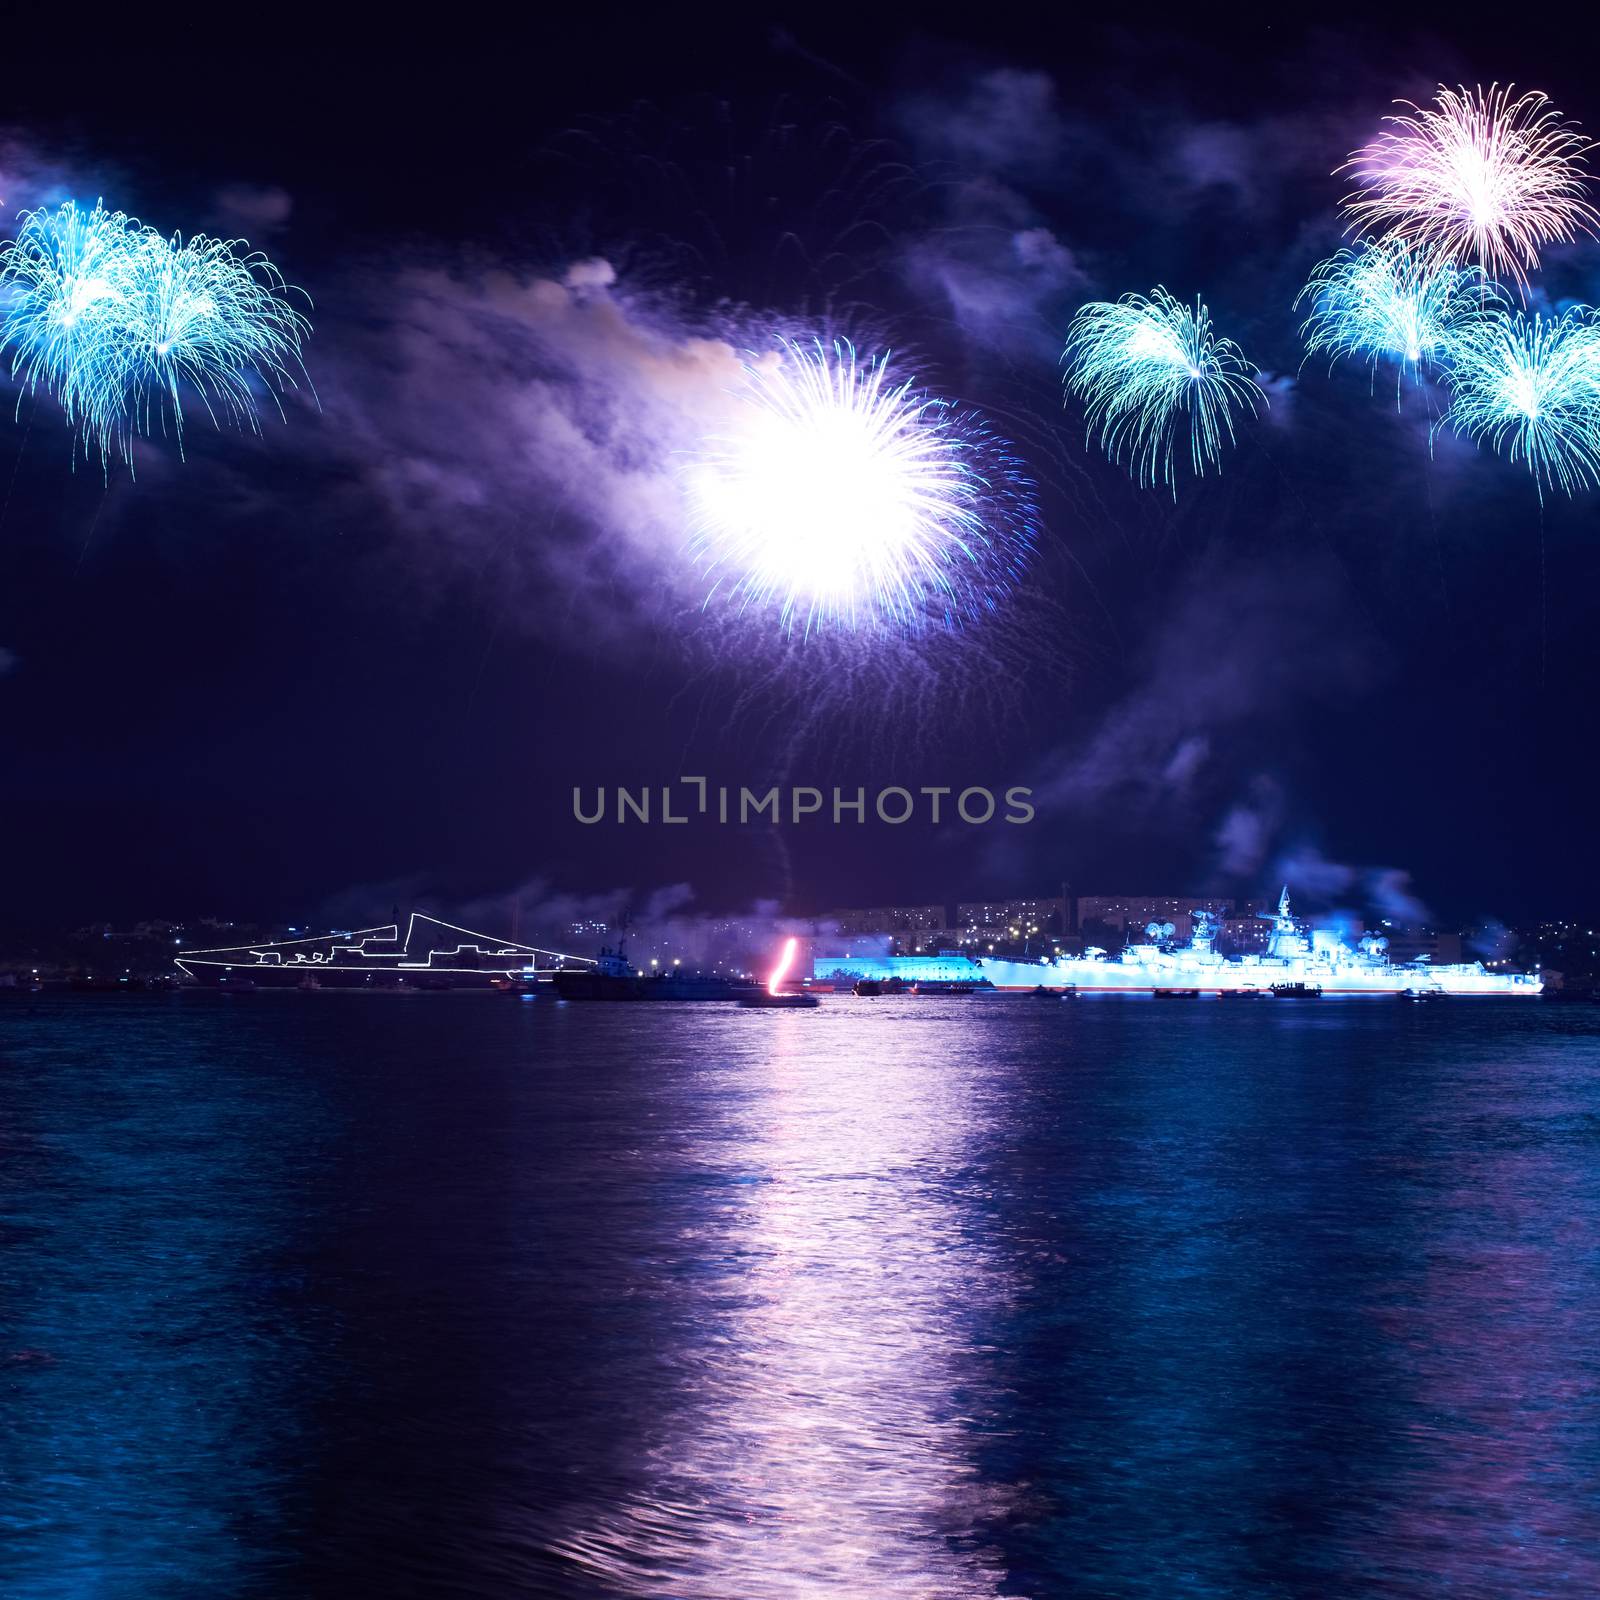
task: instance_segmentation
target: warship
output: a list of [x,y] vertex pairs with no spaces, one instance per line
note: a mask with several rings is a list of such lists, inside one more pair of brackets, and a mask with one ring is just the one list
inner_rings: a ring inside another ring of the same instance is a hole
[[1544,986],[1540,974],[1490,972],[1481,962],[1431,963],[1426,958],[1403,962],[1391,961],[1386,938],[1369,932],[1351,946],[1337,929],[1313,928],[1293,915],[1286,885],[1275,912],[1258,913],[1271,924],[1265,953],[1230,955],[1218,951],[1216,916],[1200,910],[1192,915],[1192,937],[1186,944],[1174,941],[1172,923],[1147,924],[1144,940],[1130,942],[1118,955],[1092,947],[1080,955],[1024,961],[947,952],[934,956],[816,956],[813,971],[817,980],[934,984],[966,983],[1010,991],[1115,992],[1187,997],[1208,994],[1285,998],[1343,994],[1400,996],[1539,996]]

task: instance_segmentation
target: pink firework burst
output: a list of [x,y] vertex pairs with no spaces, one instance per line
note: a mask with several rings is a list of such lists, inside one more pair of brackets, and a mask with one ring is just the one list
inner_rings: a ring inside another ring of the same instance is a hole
[[1474,262],[1490,275],[1509,277],[1525,289],[1528,273],[1539,268],[1539,248],[1553,240],[1573,240],[1580,232],[1595,233],[1600,214],[1588,200],[1584,157],[1595,145],[1564,119],[1541,91],[1513,97],[1513,85],[1486,90],[1440,86],[1431,107],[1398,101],[1407,111],[1384,118],[1391,125],[1353,155],[1340,171],[1351,170],[1360,186],[1341,203],[1359,229],[1403,237],[1413,248],[1429,247],[1454,263]]

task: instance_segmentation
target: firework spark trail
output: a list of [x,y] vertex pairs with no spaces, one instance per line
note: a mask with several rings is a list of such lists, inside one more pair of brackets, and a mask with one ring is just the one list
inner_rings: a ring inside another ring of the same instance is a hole
[[108,462],[113,450],[132,465],[135,437],[171,432],[182,452],[185,395],[196,397],[213,422],[259,431],[257,389],[265,390],[282,415],[281,393],[305,378],[302,349],[310,321],[289,303],[287,284],[265,256],[240,252],[240,243],[202,236],[169,239],[120,212],[85,211],[70,203],[24,213],[17,238],[0,248],[0,350],[11,351],[11,368],[29,393],[41,387],[55,396],[74,428]]
[[1339,171],[1352,171],[1359,187],[1341,203],[1356,226],[1382,234],[1398,234],[1416,248],[1431,247],[1456,264],[1473,261],[1489,275],[1510,277],[1526,292],[1528,273],[1540,267],[1539,247],[1595,231],[1600,215],[1588,200],[1583,160],[1593,145],[1564,120],[1542,92],[1531,92],[1512,99],[1513,86],[1454,90],[1441,84],[1430,107],[1397,100],[1407,111],[1384,119],[1392,125],[1351,156]]
[[101,374],[108,358],[119,349],[130,235],[136,225],[121,212],[108,213],[98,204],[87,213],[69,201],[54,210],[26,212],[17,238],[0,248],[0,289],[6,301],[0,326],[0,349],[12,351],[11,371],[30,393],[42,386],[55,395],[72,425],[103,441],[114,431],[116,418]]
[[1546,486],[1572,494],[1579,488],[1600,486],[1600,312],[1579,306],[1556,318],[1505,312],[1476,324],[1452,343],[1451,404],[1439,424],[1528,466],[1542,499]]
[[1190,463],[1197,476],[1220,464],[1224,442],[1235,442],[1235,412],[1254,411],[1265,397],[1252,378],[1256,370],[1233,341],[1213,335],[1209,311],[1198,298],[1191,308],[1158,285],[1149,297],[1131,292],[1115,302],[1093,302],[1080,308],[1070,327],[1063,356],[1067,392],[1085,404],[1087,431],[1098,431],[1102,448],[1113,461],[1126,465],[1142,485],[1166,482],[1177,496],[1173,457],[1178,435],[1186,420]]
[[262,385],[282,416],[281,393],[305,375],[300,347],[310,330],[309,321],[286,301],[287,286],[275,267],[261,253],[238,254],[239,241],[225,241],[203,235],[167,241],[152,232],[141,237],[134,283],[134,335],[129,353],[132,425],[144,434],[169,421],[180,442],[183,422],[182,395],[186,388],[198,396],[216,426],[226,420],[234,426],[260,431],[253,379]]
[[781,339],[771,353],[747,361],[730,428],[707,439],[685,475],[692,524],[688,553],[714,580],[707,604],[725,589],[738,611],[775,611],[780,630],[919,633],[930,627],[957,629],[984,618],[1010,591],[1036,542],[1034,491],[1007,449],[979,419],[890,376],[888,357],[862,358],[848,342],[803,344]]
[[1331,363],[1341,358],[1363,358],[1374,373],[1381,359],[1397,366],[1397,402],[1406,375],[1419,383],[1424,372],[1445,363],[1453,341],[1506,309],[1504,293],[1475,266],[1457,267],[1432,251],[1414,249],[1405,239],[1394,237],[1340,251],[1316,266],[1294,305],[1310,301],[1310,312],[1301,329],[1308,357],[1324,353]]

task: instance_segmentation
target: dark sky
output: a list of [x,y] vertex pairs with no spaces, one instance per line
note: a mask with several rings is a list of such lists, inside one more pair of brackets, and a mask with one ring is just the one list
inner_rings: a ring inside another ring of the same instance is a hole
[[[296,402],[257,439],[193,428],[187,461],[153,445],[129,473],[81,463],[47,398],[0,422],[0,819],[7,847],[1,925],[196,914],[354,918],[415,896],[434,906],[688,884],[704,908],[779,899],[794,909],[1043,890],[1265,892],[1287,873],[1314,899],[1511,919],[1593,903],[1600,886],[1588,754],[1599,679],[1590,640],[1600,566],[1594,498],[1539,500],[1524,469],[1440,437],[1429,456],[1425,401],[1355,369],[1299,368],[1295,290],[1339,241],[1337,166],[1399,94],[1425,98],[1434,81],[1518,80],[1600,129],[1600,99],[1571,32],[1201,23],[990,25],[983,7],[903,26],[807,11],[715,28],[615,16],[372,41],[251,12],[249,36],[74,55],[72,73],[12,76],[0,154],[6,206],[96,194],[165,228],[249,234],[316,303],[308,363],[322,409]],[[720,637],[668,595],[681,554],[659,529],[661,453],[650,436],[694,345],[765,319],[908,354],[927,383],[990,416],[1040,484],[1041,550],[994,636],[860,655]],[[1265,373],[1274,406],[1206,483],[1143,492],[1084,443],[1081,415],[1060,408],[1060,339],[1078,304],[1159,283],[1207,303]],[[582,828],[571,817],[573,785],[669,783],[683,772],[741,783],[1033,785],[1042,809],[1028,828]],[[1552,249],[1535,291],[1549,304],[1600,297],[1600,245]],[[605,261],[614,281],[585,298],[565,287],[574,263]]]

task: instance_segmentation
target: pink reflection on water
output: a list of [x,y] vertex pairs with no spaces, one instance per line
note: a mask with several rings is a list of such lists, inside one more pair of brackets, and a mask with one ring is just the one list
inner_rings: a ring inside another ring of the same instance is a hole
[[1001,1510],[973,1460],[973,1430],[985,1406],[976,1326],[1004,1302],[1010,1285],[964,1223],[967,1147],[982,1123],[976,1063],[962,1061],[960,1036],[927,1000],[872,1011],[837,1000],[812,1013],[749,1013],[721,1019],[728,1073],[707,1072],[707,1093],[726,1096],[726,1111],[691,1152],[698,1177],[717,1198],[707,1225],[684,1238],[676,1267],[693,1275],[682,1313],[688,1325],[641,1468],[648,1484],[614,1497],[563,1550],[615,1593],[720,1600],[837,1595],[953,1600],[996,1594],[1004,1572],[972,1531]]
[[[1552,1118],[1582,1118],[1588,1109],[1578,1102],[1546,1101],[1531,1080],[1506,1097],[1503,1074],[1461,1084],[1462,1102],[1446,1110],[1474,1154],[1448,1168],[1422,1157],[1417,1160],[1419,1237],[1409,1251],[1426,1264],[1421,1274],[1388,1285],[1383,1305],[1371,1313],[1383,1336],[1380,1350],[1409,1396],[1382,1516],[1363,1531],[1357,1548],[1380,1553],[1397,1586],[1385,1593],[1482,1597],[1548,1594],[1600,1594],[1600,1505],[1589,1486],[1600,1379],[1600,1278],[1570,1273],[1573,1256],[1596,1256],[1591,1196],[1583,1192],[1583,1173],[1533,1129]],[[1432,1186],[1441,1169],[1458,1180],[1441,1191]]]

